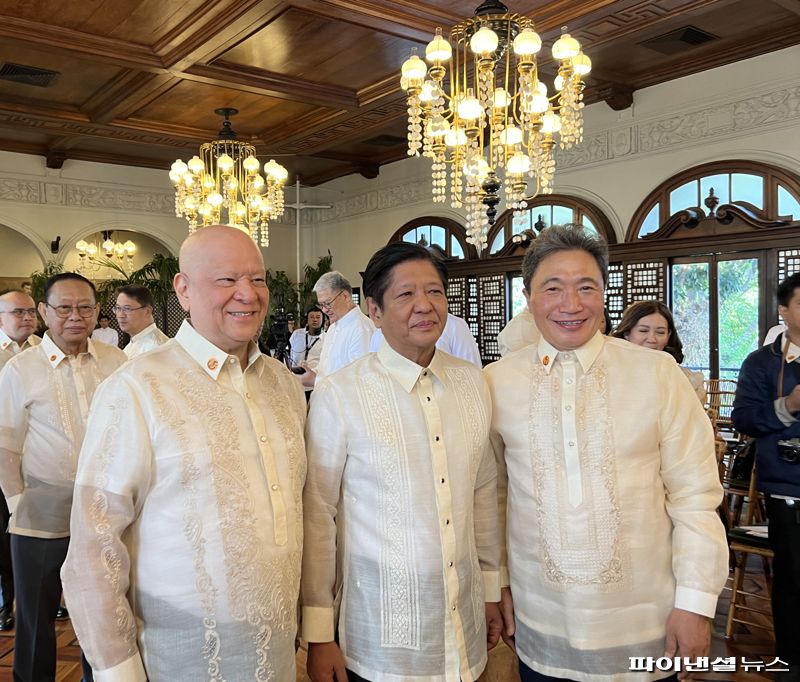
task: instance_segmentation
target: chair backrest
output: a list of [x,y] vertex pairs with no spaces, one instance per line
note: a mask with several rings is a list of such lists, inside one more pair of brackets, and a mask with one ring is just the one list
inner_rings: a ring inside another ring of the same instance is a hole
[[736,380],[730,379],[711,379],[706,381],[707,407],[714,410],[717,416],[717,423],[720,428],[727,430],[732,429],[732,423],[731,418],[733,403],[735,396],[737,384]]

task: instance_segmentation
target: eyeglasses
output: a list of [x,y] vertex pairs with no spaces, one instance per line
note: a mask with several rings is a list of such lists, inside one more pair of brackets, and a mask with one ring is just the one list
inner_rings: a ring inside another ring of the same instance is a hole
[[10,314],[19,319],[24,318],[26,315],[32,317],[36,317],[37,312],[36,308],[15,308],[15,309],[4,311],[0,311],[2,313]]
[[340,296],[345,293],[345,290],[342,290],[328,302],[320,302],[319,305],[323,310],[330,310],[333,304],[336,300]]
[[135,311],[140,310],[148,306],[131,307],[127,305],[125,306],[118,306],[116,305],[112,307],[113,314],[118,315],[122,313],[127,315]]
[[96,311],[96,305],[76,305],[78,306],[62,305],[54,306],[46,302],[45,305],[53,309],[58,317],[62,319],[68,318],[71,314],[73,310],[77,310],[80,317],[83,318],[90,318]]

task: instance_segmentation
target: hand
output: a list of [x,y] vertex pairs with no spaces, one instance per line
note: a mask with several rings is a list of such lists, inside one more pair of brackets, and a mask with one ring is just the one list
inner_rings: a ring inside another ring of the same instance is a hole
[[302,384],[306,387],[313,388],[316,378],[316,372],[309,368],[304,362],[300,366],[305,367],[306,371],[303,375],[298,375]]
[[487,634],[487,650],[490,651],[496,646],[500,639],[503,629],[503,621],[499,603],[493,602],[486,602],[485,605],[486,630]]
[[793,414],[800,412],[800,384],[797,384],[791,392],[786,398],[786,408]]
[[[694,659],[709,655],[711,639],[710,622],[708,618],[702,615],[674,607],[669,616],[666,625],[665,657],[672,658],[678,657]],[[691,679],[691,673],[681,670],[678,674],[678,680]]]
[[513,601],[510,587],[503,587],[501,590],[501,596],[500,609],[504,627],[501,633],[503,640],[512,651],[516,652],[515,641],[514,637],[515,633],[515,623]]
[[346,671],[346,663],[340,648],[336,642],[310,643],[308,652],[307,665],[307,672],[312,682],[348,682],[348,677]]

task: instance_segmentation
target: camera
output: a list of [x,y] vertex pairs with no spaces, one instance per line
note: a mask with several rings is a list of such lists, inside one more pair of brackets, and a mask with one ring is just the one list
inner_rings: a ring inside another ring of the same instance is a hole
[[269,336],[269,347],[275,359],[288,365],[290,361],[290,352],[289,341],[290,337],[289,322],[294,322],[294,315],[291,313],[287,313],[283,306],[278,306],[270,317]]
[[777,442],[778,450],[778,456],[783,461],[790,464],[796,464],[800,463],[800,439],[796,438],[788,440],[781,440]]

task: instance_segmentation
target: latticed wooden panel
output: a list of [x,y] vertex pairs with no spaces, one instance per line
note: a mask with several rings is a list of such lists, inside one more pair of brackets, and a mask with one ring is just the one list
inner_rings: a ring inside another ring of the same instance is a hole
[[789,276],[800,271],[800,249],[780,249],[778,253],[777,282],[780,283]]
[[651,261],[647,262],[630,262],[625,264],[625,306],[635,301],[646,300],[658,300],[666,303],[667,298],[665,273],[666,269],[666,263],[659,261]]
[[478,292],[478,301],[480,309],[480,317],[479,332],[477,336],[480,353],[482,358],[485,362],[499,359],[500,355],[497,342],[497,336],[505,324],[506,297],[505,274],[494,274],[477,277]]
[[465,296],[466,278],[462,277],[450,277],[448,280],[447,293],[449,312],[458,317],[464,317],[465,307]]
[[159,325],[166,334],[170,337],[174,337],[183,321],[186,317],[185,311],[181,307],[175,294],[171,293],[167,298],[166,307],[164,314],[160,316],[164,323]]
[[624,266],[620,263],[609,263],[608,284],[605,294],[605,304],[609,311],[613,326],[615,326],[620,322],[625,305],[624,274]]

